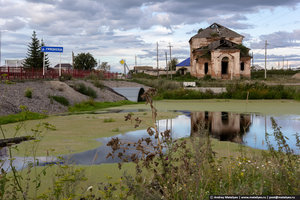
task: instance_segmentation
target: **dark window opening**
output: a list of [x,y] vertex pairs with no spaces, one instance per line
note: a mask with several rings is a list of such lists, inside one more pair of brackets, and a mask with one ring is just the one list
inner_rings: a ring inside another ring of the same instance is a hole
[[221,65],[222,69],[221,71],[222,75],[229,73],[228,72],[228,63],[229,59],[226,57],[225,56],[222,60],[222,67]]
[[240,68],[241,71],[244,71],[244,62],[242,62]]
[[205,63],[204,67],[204,71],[206,75],[208,72],[208,63]]
[[205,120],[208,120],[208,113],[209,112],[205,111]]
[[223,125],[224,124],[228,124],[229,120],[228,112],[222,112],[221,115]]

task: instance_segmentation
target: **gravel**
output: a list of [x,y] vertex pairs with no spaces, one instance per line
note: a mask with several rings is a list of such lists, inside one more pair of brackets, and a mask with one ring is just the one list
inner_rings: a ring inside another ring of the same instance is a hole
[[[108,88],[104,87],[103,89],[95,87],[92,83],[86,81],[80,80],[75,80],[73,81],[62,82],[58,81],[33,81],[19,82],[11,84],[1,83],[0,81],[0,116],[5,115],[17,113],[21,111],[20,106],[23,105],[27,107],[30,111],[34,112],[50,114],[67,112],[68,108],[55,101],[50,99],[49,96],[61,96],[65,97],[69,101],[71,105],[84,101],[88,100],[90,97],[84,95],[74,90],[70,85],[73,85],[77,83],[83,83],[93,89],[97,92],[97,97],[94,101],[101,101],[99,102],[107,101],[111,102],[118,101],[126,99],[125,98],[113,92]],[[25,90],[32,90],[32,98],[25,97]],[[109,81],[109,84],[120,84],[120,82],[116,83]],[[106,85],[106,81],[103,81],[104,85]]]

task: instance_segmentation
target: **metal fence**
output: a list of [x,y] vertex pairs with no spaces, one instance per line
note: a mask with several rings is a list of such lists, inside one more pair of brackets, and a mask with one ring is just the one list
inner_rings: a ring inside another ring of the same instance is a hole
[[[45,74],[43,76],[43,70],[41,69],[30,68],[16,67],[0,67],[0,80],[25,80],[46,79],[54,79],[59,78],[59,70],[57,69],[49,69],[45,70]],[[71,76],[74,78],[84,78],[92,74],[94,74],[100,76],[105,79],[117,79],[118,77],[118,73],[105,72],[92,70],[88,70],[66,69],[62,69],[62,75],[64,76],[66,75]]]

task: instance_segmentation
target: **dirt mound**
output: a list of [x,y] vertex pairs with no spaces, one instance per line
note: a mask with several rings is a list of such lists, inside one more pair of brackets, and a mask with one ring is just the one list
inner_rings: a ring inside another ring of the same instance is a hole
[[297,73],[293,75],[292,78],[295,79],[299,79],[300,81],[300,73]]
[[113,102],[118,101],[125,100],[125,98],[113,92],[103,85],[103,87],[101,88],[95,87],[94,84],[89,81],[77,80],[73,80],[65,82],[71,87],[74,87],[75,84],[83,84],[87,87],[89,87],[93,89],[96,92],[97,96],[94,100],[100,102]]
[[[33,81],[19,82],[11,84],[0,83],[0,116],[4,115],[17,113],[21,111],[20,106],[23,105],[27,107],[30,111],[49,114],[66,112],[68,109],[68,107],[62,105],[51,98],[51,96],[63,96],[69,101],[70,105],[84,101],[85,101],[91,98],[74,90],[72,87],[77,84],[83,84],[87,87],[91,88],[97,93],[97,97],[93,100],[100,102],[113,102],[123,100],[125,100],[125,97],[119,95],[109,87],[143,87],[146,89],[143,85],[128,82],[124,81],[104,81],[100,82],[104,86],[99,85],[96,88],[93,83],[89,81],[79,80],[72,80],[67,82],[53,81]],[[32,98],[25,97],[25,93],[29,89],[32,93]]]

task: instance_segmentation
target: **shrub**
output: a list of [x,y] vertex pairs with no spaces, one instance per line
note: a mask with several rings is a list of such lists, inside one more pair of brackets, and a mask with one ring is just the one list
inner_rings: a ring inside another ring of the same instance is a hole
[[94,86],[98,88],[102,89],[106,86],[99,80],[94,80],[93,82]]
[[78,83],[74,85],[74,89],[79,92],[85,95],[89,96],[93,98],[97,98],[97,94],[95,90],[94,90],[90,87],[85,87],[87,86],[83,83]]
[[28,98],[32,98],[32,90],[28,88],[27,88],[25,92],[24,96]]
[[49,98],[54,100],[59,103],[65,106],[69,106],[69,102],[68,99],[64,98],[66,97],[60,96],[49,96]]
[[63,73],[59,78],[60,81],[64,81],[71,80],[72,79],[72,75],[71,74]]

